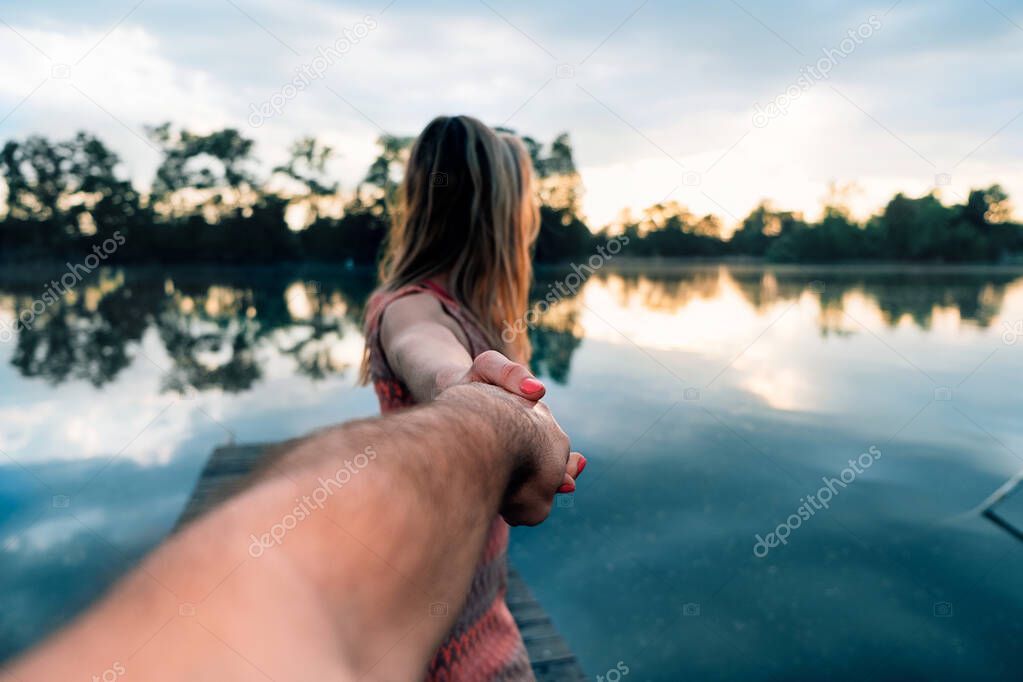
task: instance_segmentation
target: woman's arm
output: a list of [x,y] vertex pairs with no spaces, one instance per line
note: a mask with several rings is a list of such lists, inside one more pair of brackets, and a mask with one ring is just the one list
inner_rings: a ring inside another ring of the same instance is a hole
[[446,314],[436,298],[428,294],[416,294],[399,298],[387,307],[381,322],[381,343],[390,366],[408,387],[416,401],[421,403],[431,401],[442,391],[450,386],[477,381],[495,385],[529,400],[540,400],[545,392],[543,384],[536,379],[524,365],[512,361],[497,351],[489,351],[473,359],[467,349],[468,341],[458,323]]

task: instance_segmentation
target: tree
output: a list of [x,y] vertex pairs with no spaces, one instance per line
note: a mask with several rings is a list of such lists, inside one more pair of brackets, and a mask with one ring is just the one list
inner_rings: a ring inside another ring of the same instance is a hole
[[574,217],[581,216],[582,182],[574,161],[572,147],[568,133],[561,133],[552,141],[548,154],[544,157],[534,157],[534,162],[540,181],[539,185],[541,202],[548,207]]
[[[397,197],[398,182],[395,176],[395,169],[407,159],[407,155],[414,141],[413,137],[402,137],[385,134],[378,138],[377,143],[380,149],[378,156],[372,162],[362,183],[376,189],[368,204],[374,206],[383,213],[388,213],[388,207],[394,205]],[[358,189],[356,199],[361,202],[361,185]]]
[[244,204],[243,195],[252,192],[256,182],[250,169],[253,141],[242,136],[236,129],[228,128],[203,135],[184,130],[175,131],[168,122],[154,127],[147,127],[148,137],[163,150],[164,158],[157,170],[152,189],[153,199],[166,204],[165,209],[170,214],[185,214],[200,209],[216,219],[226,203],[229,207]]
[[139,196],[130,183],[118,177],[119,157],[94,136],[79,131],[73,138],[54,143],[41,136],[31,136],[22,142],[8,141],[0,151],[0,176],[7,188],[7,216],[0,229],[0,245],[5,253],[35,254],[42,257],[71,256],[87,236],[102,241],[120,230],[127,237],[132,223],[143,217]]
[[[593,235],[581,216],[582,183],[574,161],[572,145],[568,133],[562,133],[555,138],[546,154],[542,144],[528,136],[521,137],[532,162],[539,192],[541,223],[534,257],[540,262],[563,262],[584,256],[592,249]],[[499,127],[497,131],[515,134],[513,130]]]
[[629,252],[634,255],[671,258],[693,256],[708,256],[722,253],[723,244],[720,238],[721,224],[715,217],[708,215],[699,218],[675,200],[652,205],[644,210],[641,218],[637,222],[627,218],[623,227],[630,240]]
[[289,151],[289,159],[287,163],[275,168],[274,172],[281,173],[305,186],[309,194],[316,196],[325,196],[337,192],[340,185],[335,181],[331,183],[327,175],[326,166],[335,156],[335,152],[332,147],[321,144],[313,137],[303,137],[293,143]]
[[754,256],[762,256],[766,254],[772,243],[776,239],[786,231],[797,227],[802,224],[801,218],[792,212],[781,212],[773,210],[768,202],[763,201],[744,219],[740,227],[734,233],[729,243],[729,248],[733,253]]
[[[282,176],[292,185],[297,185],[299,189],[288,194],[288,210],[285,217],[290,226],[299,221],[303,227],[307,227],[324,213],[323,207],[336,198],[339,188],[339,183],[330,179],[327,170],[327,164],[335,157],[334,148],[319,143],[314,137],[305,137],[299,139],[290,147],[288,163],[274,168],[273,173]],[[293,220],[291,216],[298,214],[298,220]]]
[[[286,158],[265,181],[256,177],[253,142],[231,127],[202,134],[164,124],[146,129],[163,153],[149,198],[139,193],[123,175],[121,160],[97,138],[81,131],[67,140],[53,141],[39,135],[6,142],[0,149],[0,201],[0,258],[4,261],[82,259],[96,246],[118,236],[117,262],[164,263],[271,263],[308,260],[362,264],[374,263],[386,234],[401,175],[413,138],[385,135],[378,139],[379,151],[346,204],[327,170],[336,150],[308,136],[293,143]],[[934,193],[915,198],[897,193],[880,212],[863,223],[851,218],[845,202],[853,187],[830,186],[821,220],[810,223],[794,212],[777,210],[765,201],[754,208],[727,242],[723,239],[721,221],[713,215],[697,216],[674,201],[649,206],[637,220],[626,214],[616,227],[629,237],[629,256],[673,257],[739,255],[791,262],[826,262],[873,259],[945,262],[1002,260],[1023,252],[1023,228],[1012,220],[1008,194],[998,185],[972,190],[961,204],[944,205]],[[580,262],[594,253],[598,240],[612,238],[609,228],[594,236],[581,215],[582,184],[569,134],[561,133],[548,146],[528,136],[521,137],[537,177],[541,221],[534,257],[540,263]],[[306,216],[295,216],[296,209],[306,209]],[[288,225],[308,227],[295,232]]]

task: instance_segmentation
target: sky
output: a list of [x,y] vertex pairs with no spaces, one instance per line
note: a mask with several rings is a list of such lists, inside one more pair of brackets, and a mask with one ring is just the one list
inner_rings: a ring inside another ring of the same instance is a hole
[[282,160],[291,140],[313,134],[340,153],[331,170],[348,192],[363,177],[380,134],[414,135],[436,114],[466,113],[547,142],[563,131],[571,135],[585,190],[583,211],[594,229],[659,201],[675,200],[697,213],[715,213],[731,228],[761,200],[814,217],[834,187],[858,217],[876,211],[898,190],[917,196],[936,189],[945,201],[961,201],[971,188],[1000,182],[1023,207],[1023,105],[1023,5],[1019,0],[727,1],[708,3],[660,0],[535,2],[502,0],[329,2],[324,0],[142,0],[16,3],[0,0],[0,141],[41,133],[60,139],[84,128],[105,140],[124,159],[124,173],[145,189],[160,158],[142,128],[166,120],[200,132],[231,126],[256,140],[256,154],[268,168]]

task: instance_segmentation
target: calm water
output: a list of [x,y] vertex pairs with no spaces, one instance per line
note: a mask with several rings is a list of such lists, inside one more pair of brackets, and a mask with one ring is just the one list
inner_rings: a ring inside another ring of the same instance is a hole
[[[534,333],[537,371],[548,381],[551,408],[591,463],[576,495],[563,497],[546,525],[513,532],[511,556],[593,677],[624,663],[631,679],[1018,679],[1023,661],[1023,543],[971,510],[1023,466],[1020,381],[1023,368],[1023,272],[725,268],[705,266],[641,275],[600,273],[547,313]],[[208,454],[218,444],[282,439],[330,422],[375,413],[372,393],[352,385],[362,343],[357,323],[373,280],[366,274],[270,271],[105,271],[35,318],[32,329],[0,344],[0,595],[0,659],[23,648],[79,610],[170,530]],[[42,277],[7,275],[0,282],[0,321],[8,322],[46,290]],[[564,273],[546,273],[537,295]]]

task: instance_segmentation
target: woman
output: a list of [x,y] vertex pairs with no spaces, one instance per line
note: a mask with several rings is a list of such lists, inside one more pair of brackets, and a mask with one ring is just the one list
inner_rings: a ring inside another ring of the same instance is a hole
[[[424,130],[413,145],[402,183],[399,204],[380,269],[381,283],[367,307],[365,356],[362,371],[363,382],[372,381],[383,412],[431,400],[451,385],[476,381],[495,384],[532,402],[542,398],[546,389],[526,368],[530,353],[528,337],[515,322],[525,316],[531,273],[531,248],[539,229],[539,216],[532,185],[532,165],[523,143],[512,135],[498,134],[473,117],[437,117]],[[467,601],[453,629],[429,666],[427,680],[531,680],[532,674],[520,634],[505,603],[508,526],[496,516],[474,576]],[[572,452],[560,492],[572,492],[586,459]]]

